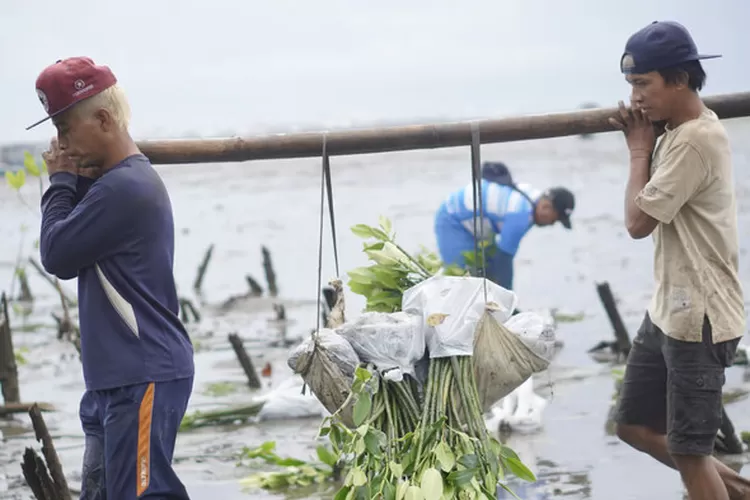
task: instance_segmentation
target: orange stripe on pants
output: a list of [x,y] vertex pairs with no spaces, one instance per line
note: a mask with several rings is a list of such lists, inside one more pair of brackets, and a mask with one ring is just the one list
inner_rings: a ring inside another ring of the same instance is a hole
[[153,382],[148,385],[144,395],[140,404],[138,424],[137,457],[136,471],[137,473],[137,496],[140,497],[146,490],[150,483],[150,443],[155,386]]

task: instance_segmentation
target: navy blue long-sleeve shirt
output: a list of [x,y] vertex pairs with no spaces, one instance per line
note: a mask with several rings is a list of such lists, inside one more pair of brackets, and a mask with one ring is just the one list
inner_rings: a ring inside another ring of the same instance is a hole
[[146,157],[140,154],[129,157],[94,181],[63,171],[50,176],[50,186],[43,195],[40,246],[42,264],[47,271],[63,280],[78,277],[78,294],[83,372],[87,390],[101,390],[139,383],[166,381],[192,376],[194,372],[192,343],[178,315],[179,306],[173,274],[174,230],[171,202],[163,182]]

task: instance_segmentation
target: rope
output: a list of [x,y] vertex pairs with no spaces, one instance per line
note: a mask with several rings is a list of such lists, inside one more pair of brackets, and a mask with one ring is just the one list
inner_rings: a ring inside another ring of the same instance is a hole
[[322,282],[323,266],[322,262],[323,252],[323,233],[325,214],[325,204],[327,199],[329,211],[329,217],[331,226],[334,261],[336,276],[340,276],[335,222],[334,207],[330,166],[330,161],[327,148],[327,133],[323,135],[322,148],[322,162],[321,177],[320,200],[319,223],[318,258],[317,279],[317,296],[318,298],[316,306],[317,311],[316,328],[313,334],[317,346],[318,333],[320,329],[321,318],[322,294]]
[[[471,125],[471,154],[472,176],[473,200],[473,217],[475,252],[475,256],[474,275],[483,277],[483,288],[485,303],[487,300],[487,281],[486,277],[484,209],[481,174],[481,158],[480,151],[481,145],[479,123],[474,121]],[[481,274],[479,274],[479,268],[481,265]],[[479,229],[477,226],[479,221]]]
[[[312,332],[313,344],[313,353],[309,356],[307,365],[297,371],[305,377],[312,363],[315,351],[319,348],[319,332],[321,325],[321,310],[323,298],[322,289],[323,259],[323,234],[325,215],[325,210],[326,198],[328,202],[329,214],[332,234],[332,238],[336,276],[340,275],[334,212],[332,186],[330,167],[330,161],[327,148],[327,133],[324,133],[322,143],[322,160],[320,194],[319,228],[318,241],[317,291],[316,312],[316,329]],[[308,384],[304,383],[301,392],[304,396]]]

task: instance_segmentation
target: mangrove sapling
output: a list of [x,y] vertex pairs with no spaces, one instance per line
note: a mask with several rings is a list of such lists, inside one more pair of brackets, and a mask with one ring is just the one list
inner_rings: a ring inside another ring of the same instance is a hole
[[336,457],[323,445],[319,445],[316,449],[317,458],[319,462],[308,462],[293,458],[283,458],[275,453],[276,442],[269,441],[254,449],[245,447],[240,456],[240,465],[246,465],[248,460],[261,460],[265,463],[283,469],[274,471],[255,473],[240,482],[245,486],[255,486],[271,490],[275,490],[293,487],[303,487],[315,484],[321,484],[335,477],[336,471]]
[[[334,444],[334,449],[342,453],[353,452],[352,481],[345,484],[340,493],[345,498],[388,496],[387,486],[378,491],[377,485],[390,479],[399,479],[398,486],[411,494],[428,498],[477,497],[496,498],[496,486],[502,482],[507,470],[524,480],[535,481],[535,477],[513,452],[489,435],[482,415],[483,405],[477,387],[473,355],[452,355],[430,359],[423,399],[412,398],[421,408],[419,421],[414,429],[399,429],[398,410],[407,404],[390,406],[389,382],[382,380],[374,370],[368,378],[360,372],[353,385],[352,396],[358,398],[354,408],[362,407],[372,410],[368,420],[361,414],[356,415],[357,431],[351,434],[340,428],[334,437],[334,425],[323,426],[323,433],[331,435],[334,443],[340,435],[347,436],[356,446],[358,433],[364,438],[371,430],[361,428],[361,423],[373,426],[386,440],[382,451],[367,446],[362,450],[346,450],[344,446]],[[365,243],[364,250],[374,264],[348,272],[351,290],[367,297],[367,311],[400,312],[405,291],[436,275],[464,275],[464,270],[444,266],[436,256],[424,250],[415,257],[408,254],[395,241],[395,234],[388,219],[381,217],[377,228],[360,224],[351,229],[358,236],[377,240]],[[382,469],[379,453],[397,465],[398,478],[389,477]],[[427,318],[427,323],[434,328],[446,315],[435,314]],[[369,458],[360,458],[361,453],[373,455]],[[364,473],[365,481],[360,485],[362,477],[358,471]]]
[[381,216],[379,222],[379,227],[373,227],[363,224],[358,224],[350,228],[355,235],[369,240],[364,243],[364,251],[373,263],[369,266],[356,268],[347,272],[349,279],[348,285],[352,292],[363,296],[367,299],[365,311],[392,312],[401,310],[401,299],[404,291],[439,273],[450,275],[464,275],[464,271],[454,266],[446,267],[434,253],[422,248],[418,254],[412,256],[396,243],[390,220]]

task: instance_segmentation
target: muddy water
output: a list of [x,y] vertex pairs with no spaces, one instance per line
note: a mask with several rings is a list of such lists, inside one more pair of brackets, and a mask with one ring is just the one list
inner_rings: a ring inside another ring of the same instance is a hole
[[[630,241],[623,228],[621,210],[626,171],[624,144],[620,136],[610,135],[587,140],[569,138],[484,147],[483,158],[507,161],[517,179],[544,186],[565,184],[576,193],[578,202],[572,233],[558,227],[533,230],[523,242],[516,266],[516,286],[521,308],[558,308],[569,313],[585,313],[584,321],[560,324],[559,337],[566,343],[548,374],[538,377],[539,386],[556,379],[551,389],[539,389],[549,400],[541,431],[528,436],[514,435],[510,443],[539,475],[539,486],[525,498],[624,499],[683,498],[679,477],[615,440],[605,429],[614,384],[608,367],[594,363],[584,351],[612,333],[596,294],[595,282],[608,280],[619,300],[621,311],[631,332],[635,332],[651,291],[651,241]],[[262,278],[260,245],[266,244],[272,252],[289,319],[286,335],[291,338],[307,335],[315,320],[317,218],[319,198],[319,162],[315,159],[230,165],[173,166],[160,168],[173,198],[177,230],[176,274],[181,293],[188,294],[203,252],[210,243],[217,245],[204,284],[206,302],[216,303],[245,290],[244,273]],[[468,150],[455,149],[333,159],[333,176],[341,265],[344,270],[364,264],[360,241],[346,229],[357,222],[374,223],[380,213],[391,217],[402,245],[412,250],[422,243],[434,249],[431,215],[448,191],[469,182]],[[77,418],[77,405],[82,389],[80,366],[71,345],[56,341],[50,313],[59,307],[51,288],[30,270],[31,287],[37,299],[31,316],[14,313],[14,343],[28,362],[19,367],[23,401],[48,401],[60,410],[46,417],[72,486],[78,485],[83,440]],[[318,419],[313,418],[218,429],[210,428],[179,435],[175,466],[195,498],[272,498],[267,492],[242,492],[237,480],[250,472],[234,464],[238,449],[275,439],[281,454],[306,458],[312,455]],[[240,332],[257,365],[272,363],[274,385],[290,375],[285,363],[287,349],[268,346],[280,336],[269,301],[259,301],[223,316],[209,315],[190,329],[197,343],[195,389],[190,410],[250,401],[251,392],[244,389],[218,398],[207,392],[212,383],[245,379],[226,341],[227,332]],[[23,255],[33,255],[39,217],[6,189],[0,189],[3,222],[0,231],[0,285],[8,289],[24,223],[29,229],[24,234]],[[20,477],[19,461],[24,447],[34,444],[24,417],[2,426],[5,438],[0,447],[0,498],[31,498]],[[743,230],[750,222],[750,182],[744,174],[750,166],[750,121],[726,122],[734,143],[743,255],[750,244]],[[740,400],[727,408],[738,430],[750,429],[749,402]],[[727,386],[732,388],[744,385],[742,368],[729,370]],[[324,278],[334,276],[331,247],[327,242]],[[348,295],[348,314],[355,314],[364,304],[358,296]],[[26,188],[23,197],[35,208],[38,202],[38,189]],[[746,285],[750,279],[750,260],[742,258],[741,278]],[[560,378],[554,374],[580,372],[581,378]],[[731,457],[740,467],[745,458]]]

